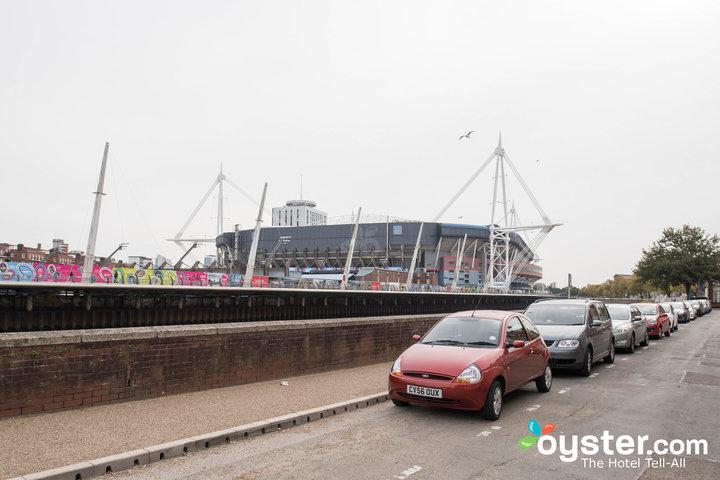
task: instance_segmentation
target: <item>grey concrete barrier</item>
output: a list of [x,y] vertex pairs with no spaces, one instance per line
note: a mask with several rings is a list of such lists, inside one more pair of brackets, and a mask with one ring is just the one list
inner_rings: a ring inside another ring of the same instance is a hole
[[136,466],[149,464],[203,450],[216,446],[287,429],[306,423],[356,410],[381,403],[389,399],[388,391],[342,402],[293,413],[232,428],[195,436],[114,455],[18,477],[11,480],[82,480],[96,478],[106,474],[130,469]]
[[101,476],[105,474],[129,469],[135,466],[145,465],[149,463],[149,452],[144,449],[140,449],[115,455],[108,456],[89,461],[94,467],[94,473],[95,477]]
[[95,477],[95,466],[89,462],[83,462],[74,464],[20,477],[17,477],[20,479],[31,480],[82,480]]

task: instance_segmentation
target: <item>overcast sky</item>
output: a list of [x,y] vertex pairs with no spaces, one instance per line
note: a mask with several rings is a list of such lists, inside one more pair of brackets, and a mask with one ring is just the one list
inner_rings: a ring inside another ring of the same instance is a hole
[[[217,174],[220,163],[233,181],[259,198],[264,180],[269,182],[270,207],[299,195],[299,175],[304,174],[304,194],[331,216],[347,215],[361,205],[364,212],[430,220],[492,151],[501,129],[506,150],[552,220],[565,225],[552,232],[540,249],[546,280],[565,284],[568,271],[580,285],[630,271],[641,252],[668,225],[692,224],[720,233],[720,81],[720,3],[716,1],[434,1],[218,1],[188,2],[75,1],[41,2],[0,0],[0,155],[3,207],[0,211],[0,241],[49,244],[53,237],[65,238],[73,248],[85,249],[92,201],[104,142],[110,141],[110,165],[96,254],[107,255],[120,241],[131,242],[127,254],[179,256],[177,247],[164,240],[177,232]],[[492,175],[489,168],[442,219],[482,224],[489,223]],[[257,208],[233,191],[227,190],[226,223],[250,228]],[[215,198],[185,233],[194,236],[215,236]],[[525,224],[540,219],[516,182],[510,180],[510,193]],[[476,129],[470,140],[458,141],[459,134]]]

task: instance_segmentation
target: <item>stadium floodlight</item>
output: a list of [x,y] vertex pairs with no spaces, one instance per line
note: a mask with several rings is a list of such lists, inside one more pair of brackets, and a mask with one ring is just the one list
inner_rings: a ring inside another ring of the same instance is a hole
[[[498,139],[498,144],[492,153],[469,178],[438,213],[432,221],[438,221],[466,190],[493,161],[495,162],[489,241],[489,258],[484,281],[484,291],[508,292],[512,282],[517,275],[528,263],[534,259],[536,250],[552,229],[560,225],[552,222],[517,169],[502,145],[502,134]],[[514,204],[509,206],[506,178],[506,164],[541,217],[542,224],[521,226]],[[510,244],[512,234],[528,233],[535,232],[524,244],[522,248],[511,253]],[[499,218],[498,205],[502,208],[503,217]]]
[[[185,232],[209,198],[213,191],[217,188],[217,197],[218,199],[217,212],[216,236],[222,235],[224,228],[224,182],[236,190],[254,205],[259,206],[260,202],[225,175],[221,164],[219,173],[188,218],[174,237],[166,240],[174,242],[184,253],[187,249],[184,242],[203,243],[214,243],[216,238],[183,238]],[[221,253],[218,248],[217,255],[217,260],[219,265],[221,262]]]

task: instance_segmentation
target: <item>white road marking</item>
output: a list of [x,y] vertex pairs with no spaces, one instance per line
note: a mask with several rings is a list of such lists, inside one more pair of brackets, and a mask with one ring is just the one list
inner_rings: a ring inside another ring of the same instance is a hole
[[606,368],[611,369],[609,368],[614,368],[615,366],[614,364],[610,364],[609,366],[608,364]]
[[491,430],[499,430],[503,427],[497,426],[493,426],[492,425]]
[[393,478],[401,480],[403,480],[414,474],[423,469],[422,468],[422,467],[417,465],[413,465],[415,466],[410,467],[402,472],[398,475],[394,475]]
[[541,406],[537,404],[535,404],[528,408],[526,408],[526,411],[531,412],[536,410],[540,408]]
[[485,430],[475,435],[478,437],[485,437],[489,436],[492,432],[489,430]]
[[564,394],[572,389],[569,387],[564,389],[563,389],[558,392],[560,394]]
[[625,361],[629,360],[628,359],[628,357],[624,357],[620,360]]
[[591,374],[588,378],[594,378],[600,375],[598,374],[600,373],[595,373]]

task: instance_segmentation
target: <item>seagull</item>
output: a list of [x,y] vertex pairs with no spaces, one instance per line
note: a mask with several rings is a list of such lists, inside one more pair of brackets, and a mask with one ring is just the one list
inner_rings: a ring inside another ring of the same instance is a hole
[[470,130],[472,131],[469,131],[465,134],[460,136],[458,140],[462,140],[464,138],[470,138],[470,136],[474,131]]

